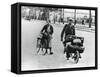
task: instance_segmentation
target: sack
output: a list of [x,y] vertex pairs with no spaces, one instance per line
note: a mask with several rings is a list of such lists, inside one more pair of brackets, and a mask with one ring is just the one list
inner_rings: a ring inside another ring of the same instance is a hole
[[65,38],[66,43],[67,42],[71,42],[73,39],[71,35],[67,35]]
[[79,39],[75,39],[74,38],[73,43],[81,43],[81,40]]
[[78,53],[83,53],[85,48],[86,47],[82,46],[71,45],[72,44],[68,45],[68,50],[70,50],[70,52],[74,52],[73,53],[77,50],[80,52]]

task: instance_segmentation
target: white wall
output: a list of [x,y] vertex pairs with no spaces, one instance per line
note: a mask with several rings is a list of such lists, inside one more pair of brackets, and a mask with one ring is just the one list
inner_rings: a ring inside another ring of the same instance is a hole
[[[21,2],[19,1],[24,2],[40,3],[56,4],[68,5],[83,6],[90,6],[99,7],[98,9],[99,9],[98,18],[100,21],[100,9],[99,5],[100,7],[100,0],[1,0],[0,5],[0,37],[1,35],[0,40],[0,77],[16,77],[20,75],[17,75],[16,75],[10,72],[10,52],[11,48],[10,50],[11,46],[10,47],[11,43],[11,39],[10,37],[11,33],[10,34],[11,28],[10,30],[11,26],[11,11],[10,13],[11,7],[9,6],[13,3],[18,2],[16,1]],[[32,75],[34,74],[25,75],[21,75],[19,76],[22,77],[41,77],[39,76],[44,77],[76,77],[74,76],[81,77],[79,76],[84,77],[88,76],[93,77],[99,77],[100,69],[99,70],[95,70],[79,71],[67,72],[47,73],[36,74]],[[99,21],[98,23],[98,28],[100,29],[99,25],[100,25]],[[99,58],[100,60],[100,53],[98,53]],[[98,39],[100,39],[100,36],[98,36]],[[98,40],[98,43],[100,43],[100,40]],[[100,46],[99,48],[98,52],[100,50]],[[100,66],[100,61],[99,63],[99,68]],[[98,34],[100,31],[99,29]]]

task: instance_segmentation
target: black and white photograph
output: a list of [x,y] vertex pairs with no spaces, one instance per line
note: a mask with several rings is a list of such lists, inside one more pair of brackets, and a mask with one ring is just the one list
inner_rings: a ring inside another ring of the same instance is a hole
[[96,15],[95,10],[80,9],[58,8],[44,7],[26,6],[21,6],[21,69],[22,71],[33,70],[40,70],[51,69],[70,68],[89,67],[95,67],[95,17]]

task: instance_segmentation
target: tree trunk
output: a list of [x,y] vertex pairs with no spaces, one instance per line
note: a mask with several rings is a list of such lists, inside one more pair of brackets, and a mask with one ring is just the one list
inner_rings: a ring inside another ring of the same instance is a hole
[[63,11],[63,25],[64,23],[64,8],[62,9]]
[[89,28],[91,28],[91,22],[92,24],[91,19],[91,10],[89,10]]

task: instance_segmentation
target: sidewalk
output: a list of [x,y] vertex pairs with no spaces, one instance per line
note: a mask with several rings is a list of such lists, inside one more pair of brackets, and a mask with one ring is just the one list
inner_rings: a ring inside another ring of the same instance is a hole
[[91,26],[91,28],[89,28],[89,25],[82,25],[78,24],[74,27],[78,30],[80,30],[90,32],[95,32],[95,26]]
[[[88,24],[84,25],[80,24],[76,24],[75,26],[76,30],[78,30],[90,32],[95,32],[95,26],[93,24],[90,29]],[[66,23],[63,24],[63,23],[58,24],[60,23],[53,24],[52,22],[52,25],[62,27],[64,27],[65,24],[68,24]]]
[[[95,26],[93,24],[90,29],[88,24],[84,25],[80,24],[76,24],[75,26],[76,30],[84,31],[91,32],[95,32]],[[56,22],[55,24],[53,23],[51,23],[51,25],[60,27],[64,27],[65,24],[68,24],[66,23],[62,24],[64,23],[60,23]],[[28,22],[33,22],[34,24],[34,22],[47,23],[45,21],[37,20],[33,20]],[[24,21],[26,21],[25,19]]]

